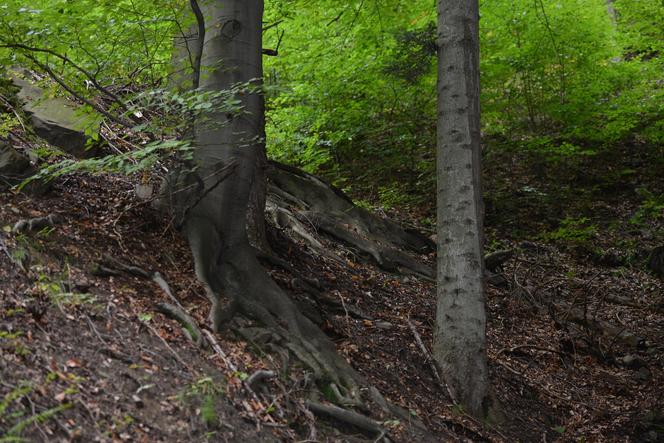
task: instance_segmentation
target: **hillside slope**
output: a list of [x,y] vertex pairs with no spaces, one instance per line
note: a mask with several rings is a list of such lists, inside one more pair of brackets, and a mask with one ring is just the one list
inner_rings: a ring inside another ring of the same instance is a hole
[[[315,417],[303,404],[313,391],[305,370],[297,362],[271,349],[269,341],[248,343],[234,332],[252,326],[248,320],[237,317],[225,334],[216,337],[217,349],[201,348],[189,340],[178,323],[156,312],[158,302],[175,303],[151,277],[156,270],[169,285],[175,299],[204,328],[208,303],[193,274],[189,250],[167,218],[135,200],[132,183],[124,177],[76,175],[57,180],[50,192],[40,197],[3,192],[0,203],[2,278],[0,284],[0,375],[0,430],[33,441],[204,441],[338,441],[375,440],[375,436]],[[269,233],[275,257],[265,259],[274,279],[294,296],[302,310],[331,336],[346,359],[393,403],[407,410],[416,422],[421,420],[437,440],[468,438],[474,441],[525,441],[587,438],[619,441],[661,438],[664,337],[661,281],[640,270],[578,264],[574,257],[545,244],[511,244],[519,253],[492,277],[489,289],[489,355],[495,394],[504,406],[502,423],[483,427],[454,407],[436,380],[418,339],[428,346],[434,317],[434,286],[428,277],[397,267],[385,270],[371,253],[311,225],[300,226],[310,238],[307,242],[289,226],[270,226]],[[10,231],[16,221],[57,214],[54,225],[19,233]],[[414,441],[406,422],[392,421],[383,424],[396,441]],[[279,377],[249,385],[246,378],[260,370],[274,370]],[[433,253],[402,253],[426,268],[433,264]],[[386,420],[375,411],[362,411],[379,421]],[[324,249],[313,249],[313,239]]]

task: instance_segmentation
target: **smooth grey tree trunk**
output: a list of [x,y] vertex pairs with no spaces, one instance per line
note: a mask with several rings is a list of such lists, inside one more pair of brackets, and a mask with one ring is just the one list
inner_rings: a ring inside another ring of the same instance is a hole
[[606,0],[605,2],[607,10],[607,12],[611,20],[613,26],[616,27],[618,22],[618,17],[616,9],[615,10],[614,0]]
[[485,414],[488,389],[488,373],[486,355],[486,320],[483,275],[483,212],[480,177],[479,41],[479,17],[477,0],[438,0],[438,94],[437,179],[438,254],[437,277],[438,282],[436,324],[434,335],[433,354],[455,399],[471,414],[481,416]]
[[[293,302],[269,276],[256,257],[256,248],[266,244],[264,224],[265,192],[264,100],[261,90],[248,90],[237,96],[244,110],[239,114],[228,114],[214,110],[195,123],[194,172],[184,168],[175,174],[169,185],[172,192],[169,203],[174,210],[191,247],[197,276],[203,284],[212,303],[210,317],[215,330],[221,330],[237,311],[254,319],[261,325],[271,330],[281,346],[289,350],[314,371],[315,378],[333,383],[345,397],[356,399],[359,395],[357,384],[362,379],[336,352],[335,346],[320,329],[301,313]],[[214,91],[227,90],[238,83],[260,85],[262,77],[262,26],[263,0],[198,0],[205,23],[205,35],[200,68],[200,89]]]

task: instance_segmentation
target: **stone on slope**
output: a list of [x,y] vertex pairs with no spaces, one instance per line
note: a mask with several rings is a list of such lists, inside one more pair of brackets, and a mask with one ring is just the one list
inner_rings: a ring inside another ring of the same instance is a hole
[[18,184],[26,178],[34,173],[34,168],[32,167],[28,158],[17,151],[8,142],[0,140],[0,190],[4,190]]
[[32,127],[37,134],[51,144],[76,157],[90,157],[95,155],[95,149],[86,149],[88,146],[89,134],[98,133],[101,120],[100,116],[92,111],[85,110],[80,106],[64,98],[51,98],[46,95],[44,90],[21,78],[13,76],[12,81],[21,89],[17,94],[22,103],[23,110],[30,115]]
[[648,267],[656,274],[664,278],[664,245],[660,246],[656,247],[650,252],[648,259]]

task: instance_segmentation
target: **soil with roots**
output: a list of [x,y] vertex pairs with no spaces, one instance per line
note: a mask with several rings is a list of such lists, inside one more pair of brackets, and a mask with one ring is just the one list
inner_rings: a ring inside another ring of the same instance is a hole
[[[209,302],[194,273],[190,250],[168,217],[135,200],[134,181],[123,177],[75,175],[56,181],[51,192],[37,198],[7,192],[0,195],[0,378],[0,436],[19,436],[31,441],[373,441],[381,437],[399,441],[626,441],[661,441],[664,418],[661,393],[664,388],[663,281],[638,267],[618,267],[599,261],[580,261],[576,252],[547,243],[500,239],[501,247],[515,251],[488,276],[489,360],[494,395],[503,407],[493,423],[479,423],[453,404],[435,374],[428,354],[435,313],[434,258],[431,239],[354,206],[349,198],[314,176],[273,164],[266,216],[272,253],[258,256],[262,265],[305,317],[331,338],[339,355],[395,408],[388,414],[380,398],[363,391],[363,405],[341,405],[351,416],[330,412],[339,395],[315,378],[311,368],[265,326],[238,313],[221,334],[209,333],[207,321]],[[159,303],[174,305],[187,313],[205,337],[196,343],[178,321],[157,312]],[[40,228],[11,231],[17,221],[59,215]],[[153,276],[156,271],[169,286],[170,296]]]

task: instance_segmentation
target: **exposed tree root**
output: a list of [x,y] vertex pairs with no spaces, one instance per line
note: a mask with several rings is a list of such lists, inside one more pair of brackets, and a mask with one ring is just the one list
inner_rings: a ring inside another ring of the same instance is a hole
[[40,230],[46,228],[54,227],[58,223],[62,222],[63,218],[57,214],[52,214],[47,216],[37,218],[20,220],[16,222],[12,229],[12,233],[20,233],[33,231]]
[[265,381],[276,377],[276,372],[272,371],[264,370],[258,370],[248,377],[245,383],[252,389],[255,390],[257,386]]
[[309,231],[319,230],[357,249],[361,254],[375,262],[381,268],[391,272],[410,273],[431,279],[435,278],[435,271],[401,250],[406,249],[419,253],[434,249],[433,242],[424,236],[413,231],[406,231],[392,221],[381,218],[362,208],[355,206],[350,199],[339,190],[327,184],[318,178],[297,169],[273,162],[268,174],[270,181],[268,200],[268,211],[276,226],[290,231],[318,254],[337,260],[340,259],[329,252]]
[[199,346],[201,346],[203,342],[203,338],[202,333],[196,321],[189,316],[185,311],[174,305],[167,303],[158,303],[155,308],[159,312],[163,314],[167,317],[177,321],[182,327],[185,332],[185,335],[193,342]]
[[[237,313],[255,321],[258,326],[236,330],[248,340],[276,351],[287,360],[290,353],[310,371],[318,384],[334,395],[336,404],[356,407],[365,405],[360,393],[360,386],[366,386],[366,381],[337,352],[335,346],[322,330],[304,314],[287,293],[283,291],[269,275],[258,260],[264,260],[291,271],[289,264],[264,252],[260,252],[249,243],[251,223],[247,224],[247,212],[256,179],[254,175],[257,155],[253,148],[242,147],[205,151],[214,158],[205,158],[197,171],[184,170],[171,178],[170,196],[162,201],[162,207],[169,207],[187,239],[192,250],[196,273],[212,303],[210,317],[214,330],[221,331]],[[275,172],[266,208],[275,225],[288,230],[317,254],[339,261],[344,260],[327,251],[315,235],[316,227],[350,244],[374,259],[379,265],[394,271],[403,271],[431,277],[433,272],[397,248],[405,248],[417,252],[423,252],[432,246],[426,237],[405,231],[393,222],[383,219],[355,206],[343,194],[314,177],[283,166],[272,166]],[[218,170],[230,162],[236,162],[240,166],[233,169],[233,177],[218,185],[202,199],[197,198],[207,187],[211,170]],[[297,277],[293,283],[298,284],[318,302],[333,305],[339,304],[320,292],[320,283]],[[381,406],[388,415],[399,411],[383,399]],[[191,207],[190,201],[201,202]],[[188,189],[176,193],[174,189]]]
[[358,235],[356,230],[345,227],[343,219],[334,215],[317,212],[308,211],[301,214],[311,221],[315,227],[341,241],[356,247],[361,252],[366,254],[371,257],[380,268],[390,272],[411,273],[430,279],[435,279],[435,272],[432,268],[413,258],[407,254],[395,248],[383,245],[377,241],[373,241]]
[[562,320],[574,323],[587,329],[591,335],[603,339],[604,343],[611,344],[617,342],[633,348],[647,348],[649,344],[646,339],[626,330],[625,328],[616,326],[607,322],[595,319],[585,313],[580,309],[562,305],[555,305],[555,309],[559,311],[558,320]]
[[[312,370],[316,379],[330,382],[342,387],[345,395],[352,399],[359,398],[358,382],[361,378],[336,351],[334,345],[317,326],[304,316],[290,298],[269,276],[259,262],[254,249],[247,242],[240,242],[233,247],[225,248],[219,244],[216,248],[209,235],[210,230],[204,226],[208,221],[201,219],[191,219],[187,224],[187,233],[194,256],[197,273],[209,292],[222,295],[228,302],[225,306],[218,302],[213,304],[211,315],[214,327],[219,330],[237,311],[261,323],[271,331],[269,338],[275,345],[280,345],[287,349]],[[214,266],[214,272],[204,271],[210,267]],[[215,252],[208,255],[210,247],[214,248]],[[218,258],[211,263],[210,256]],[[220,297],[212,296],[213,302]]]
[[353,204],[352,200],[335,187],[326,183],[319,178],[298,169],[271,161],[271,166],[268,170],[268,177],[273,185],[282,191],[294,197],[302,205],[299,209],[330,214],[333,214],[346,224],[353,227],[360,234],[375,239],[379,239],[385,244],[418,252],[422,252],[435,249],[435,244],[425,236],[411,230],[405,230],[395,222],[378,216]]

